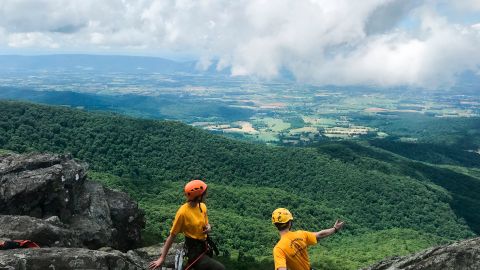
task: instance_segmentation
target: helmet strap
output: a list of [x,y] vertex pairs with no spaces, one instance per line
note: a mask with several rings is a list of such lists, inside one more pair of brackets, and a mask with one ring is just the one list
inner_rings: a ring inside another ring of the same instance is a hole
[[201,212],[203,213],[203,211],[201,207],[201,203],[203,202],[206,195],[206,188],[203,193],[199,196],[195,198],[195,199],[198,204],[200,211]]

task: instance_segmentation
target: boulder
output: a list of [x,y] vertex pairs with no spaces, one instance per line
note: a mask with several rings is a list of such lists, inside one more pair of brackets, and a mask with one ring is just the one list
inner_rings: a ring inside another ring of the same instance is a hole
[[[156,260],[160,256],[163,246],[159,245],[155,245],[153,246],[145,247],[132,250],[128,251],[127,253],[131,258],[139,263],[143,262],[148,264],[145,265],[146,270],[149,262]],[[183,248],[183,243],[173,243],[166,257],[163,267],[166,269],[174,269],[175,265],[175,256],[177,256]]]
[[141,241],[141,229],[145,226],[144,213],[138,209],[138,204],[131,199],[127,194],[106,188],[95,182],[86,181],[83,190],[80,194],[75,207],[75,214],[72,218],[70,224],[71,228],[78,232],[85,246],[92,248],[96,248],[104,246],[110,246],[122,251],[126,251],[137,247]]
[[27,239],[35,242],[42,247],[77,247],[82,245],[76,234],[60,221],[58,217],[52,217],[45,220],[34,218],[35,217],[23,216],[0,215],[0,222],[1,226],[0,235],[0,239],[5,240],[22,240]]
[[[39,239],[40,231],[45,230],[46,234],[56,239],[53,243],[46,238],[40,243],[49,246],[67,246],[86,247],[92,249],[108,246],[124,251],[138,247],[141,241],[140,232],[145,225],[144,214],[127,194],[105,188],[98,183],[86,180],[87,164],[74,160],[70,155],[34,154],[21,155],[11,153],[0,155],[0,215],[29,216],[33,218],[21,217],[10,217],[11,226],[19,226],[17,222],[24,221],[29,228],[22,234],[18,234],[18,230],[5,233],[5,237],[15,238],[20,236],[25,239],[33,240],[33,238]],[[40,219],[47,219],[52,217],[58,217],[57,227],[51,227],[55,224],[47,224]],[[62,234],[64,240],[58,240]]]
[[122,270],[141,270],[145,269],[143,264],[139,264],[127,255],[118,251],[112,251],[108,252],[95,250],[91,250],[79,248],[34,248],[32,249],[23,249],[5,250],[0,253],[0,269],[11,270],[34,270],[57,269],[81,269],[85,270],[89,269]]
[[470,240],[459,241],[452,244],[433,248],[408,256],[402,257],[396,257],[385,260],[364,269],[365,270],[437,270],[475,270],[480,269],[480,238],[468,239]]
[[127,250],[133,247],[137,247],[141,240],[141,229],[145,227],[144,213],[139,211],[137,203],[130,199],[127,194],[105,188],[106,199],[110,210],[110,215],[114,229],[113,239],[114,243],[112,244],[120,250]]
[[12,215],[26,215],[39,218],[54,216],[58,216],[64,222],[69,220],[72,214],[73,203],[75,199],[74,197],[82,188],[83,183],[85,179],[86,165],[75,161],[68,155],[31,154],[27,155],[8,154],[0,156],[0,213]]
[[[109,206],[104,189],[99,183],[91,182],[87,181],[84,186],[82,191],[79,195],[75,207],[75,213],[69,223],[72,229],[78,232],[80,238],[86,247],[93,249],[105,246],[118,247],[114,245],[113,236],[113,229]],[[134,245],[130,246],[123,249],[133,248]]]

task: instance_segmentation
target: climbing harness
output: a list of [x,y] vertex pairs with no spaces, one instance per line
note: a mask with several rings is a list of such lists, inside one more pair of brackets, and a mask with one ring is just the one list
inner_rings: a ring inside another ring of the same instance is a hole
[[182,248],[176,251],[175,258],[175,270],[183,270],[183,261],[186,254],[185,249],[185,247]]

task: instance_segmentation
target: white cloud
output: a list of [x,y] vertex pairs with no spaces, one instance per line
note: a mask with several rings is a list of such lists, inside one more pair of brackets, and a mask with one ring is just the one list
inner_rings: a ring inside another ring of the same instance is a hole
[[319,80],[325,83],[362,84],[378,84],[386,86],[406,84],[431,88],[454,84],[455,76],[466,70],[478,70],[480,63],[480,55],[477,44],[480,44],[480,33],[469,28],[456,25],[449,25],[439,18],[424,13],[423,32],[417,37],[413,37],[402,31],[396,31],[385,35],[366,37],[360,45],[350,51],[335,55],[334,59],[326,60],[316,69],[305,67],[301,63],[296,66],[296,74],[304,74],[308,79]]
[[4,28],[0,26],[0,45],[5,43],[6,38],[6,34],[4,29],[2,29]]
[[15,48],[20,48],[31,47],[35,46],[38,47],[53,48],[51,49],[59,48],[59,44],[55,42],[53,38],[45,34],[37,32],[25,32],[21,33],[16,33],[9,35],[8,40],[8,46]]
[[[346,0],[331,1],[327,0],[200,0],[196,1],[182,0],[138,0],[134,1],[96,0],[71,1],[57,0],[3,0],[0,4],[0,47],[5,46],[27,48],[52,48],[93,51],[97,50],[171,51],[197,54],[200,60],[197,67],[206,68],[213,63],[217,63],[216,69],[231,68],[232,75],[251,75],[270,78],[277,76],[282,67],[289,69],[298,79],[320,83],[339,84],[350,84],[409,85],[433,87],[451,84],[455,80],[455,75],[467,70],[479,71],[480,57],[475,45],[480,43],[478,25],[457,25],[440,15],[436,8],[437,2],[430,0],[366,0],[362,1]],[[467,9],[480,11],[480,0],[464,0],[460,1],[437,1],[442,4],[457,9]]]
[[455,7],[460,9],[464,11],[480,11],[480,0],[462,0],[458,1],[447,1]]

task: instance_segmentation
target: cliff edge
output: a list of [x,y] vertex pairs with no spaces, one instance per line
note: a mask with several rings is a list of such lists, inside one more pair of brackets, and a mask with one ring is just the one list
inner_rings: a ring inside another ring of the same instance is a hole
[[480,237],[467,240],[459,241],[448,245],[431,248],[421,252],[412,255],[401,257],[396,257],[384,260],[374,265],[363,269],[364,270],[446,270],[476,270],[480,269]]
[[0,269],[143,269],[146,261],[138,256],[138,252],[130,251],[140,246],[141,239],[141,230],[145,225],[144,214],[127,194],[106,188],[95,182],[87,179],[87,164],[74,160],[70,155],[36,154],[21,155],[10,153],[0,155],[0,236],[0,240],[31,240],[40,245],[40,249],[17,249],[0,251]]

